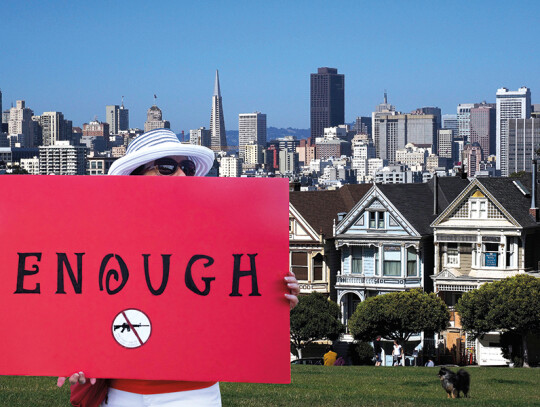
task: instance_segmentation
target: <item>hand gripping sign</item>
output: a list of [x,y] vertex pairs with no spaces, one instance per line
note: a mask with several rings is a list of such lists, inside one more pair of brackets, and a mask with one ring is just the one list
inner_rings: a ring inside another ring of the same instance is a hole
[[281,179],[237,179],[181,177],[132,177],[22,176],[0,176],[3,193],[0,203],[0,228],[3,238],[0,248],[0,308],[2,336],[0,374],[67,376],[82,369],[88,377],[206,381],[211,380],[285,383],[290,381],[289,350],[289,305],[284,296],[286,288],[283,278],[288,270],[288,181]]

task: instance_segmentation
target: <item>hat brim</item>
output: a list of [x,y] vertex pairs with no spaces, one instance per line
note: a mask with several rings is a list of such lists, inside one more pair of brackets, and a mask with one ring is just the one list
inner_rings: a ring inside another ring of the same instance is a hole
[[145,148],[126,155],[116,160],[111,166],[107,175],[130,175],[134,170],[140,166],[161,158],[171,156],[187,156],[195,163],[196,169],[195,176],[202,176],[206,175],[213,165],[214,161],[214,153],[208,148],[196,145],[189,145],[172,142],[168,142]]

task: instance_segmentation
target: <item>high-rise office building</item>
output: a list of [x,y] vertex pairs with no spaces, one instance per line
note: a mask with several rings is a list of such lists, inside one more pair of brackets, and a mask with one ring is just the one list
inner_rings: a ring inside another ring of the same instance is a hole
[[387,98],[387,94],[385,90],[384,95],[384,102],[376,106],[375,110],[372,114],[372,139],[374,143],[376,151],[376,156],[381,158],[380,144],[379,121],[379,117],[385,115],[385,116],[392,115],[396,115],[397,113],[394,106],[388,103]]
[[33,147],[34,124],[32,120],[33,112],[31,109],[25,107],[25,100],[17,100],[16,107],[11,107],[10,112],[8,126],[8,135],[22,135],[17,139],[19,139],[22,147]]
[[405,148],[406,144],[411,143],[424,148],[431,148],[434,153],[437,149],[437,139],[436,120],[434,115],[428,114],[398,114],[394,111],[387,113],[376,113],[376,120],[378,123],[378,133],[379,149],[378,153],[380,158],[387,160],[391,164],[395,163],[396,155],[396,150]]
[[256,144],[261,152],[260,156],[262,157],[262,149],[266,148],[267,126],[267,119],[265,114],[258,112],[239,114],[239,155],[243,160],[245,157],[245,146]]
[[526,119],[530,117],[531,111],[531,95],[530,90],[526,87],[522,87],[515,91],[510,91],[506,88],[501,88],[496,91],[496,154],[497,155],[496,168],[501,171],[501,176],[507,176],[509,168],[508,165],[508,119]]
[[481,146],[477,143],[472,144],[468,143],[464,148],[462,153],[463,155],[463,160],[465,167],[466,172],[469,177],[475,176],[476,172],[480,170],[481,154]]
[[356,118],[355,124],[353,128],[356,134],[366,134],[370,136],[371,138],[372,134],[372,118],[370,117],[364,117],[360,116]]
[[441,109],[437,107],[422,107],[417,109],[411,114],[418,114],[433,115],[435,116],[436,130],[442,128],[442,122]]
[[106,105],[106,121],[109,125],[110,134],[117,135],[122,131],[129,129],[129,110],[124,108],[123,101],[120,106],[116,105]]
[[210,148],[214,151],[222,151],[227,149],[226,131],[225,128],[223,111],[222,98],[220,90],[219,74],[217,69],[216,72],[214,90],[212,98],[212,106],[210,122],[211,142]]
[[453,130],[454,134],[454,138],[458,136],[458,128],[459,130],[458,124],[457,113],[456,115],[452,114],[446,114],[442,116],[442,128],[445,129],[449,129]]
[[439,157],[445,158],[448,160],[454,160],[454,154],[453,156],[454,148],[454,129],[438,129],[438,135],[437,139],[438,143],[437,149]]
[[201,128],[197,129],[190,130],[190,144],[199,145],[210,148],[211,144],[211,134],[210,130],[205,128],[206,127],[199,127]]
[[387,160],[391,163],[395,163],[396,153],[398,149],[404,148],[407,143],[407,123],[406,115],[400,114],[396,114],[393,112],[389,114],[380,114],[377,116],[378,126],[378,136],[379,146],[378,157]]
[[343,74],[338,74],[338,70],[334,68],[323,67],[318,69],[318,73],[312,73],[310,79],[310,116],[311,136],[312,142],[317,137],[323,136],[324,132],[324,128],[337,126],[345,123],[345,80]]
[[[432,114],[420,113],[421,114],[415,113],[405,115],[407,124],[406,143],[411,143],[416,145],[425,147],[430,146],[432,147],[432,152],[437,154],[437,131],[438,127],[437,120],[438,120],[436,115]],[[440,119],[440,108],[439,110],[439,121]],[[431,109],[439,109],[437,108],[428,108]]]
[[469,103],[458,104],[457,109],[458,131],[457,140],[462,140],[465,142],[469,141],[470,131],[470,109],[476,105]]
[[526,119],[508,119],[508,174],[521,171],[532,172],[532,160],[536,155],[536,151],[540,145],[540,118],[535,117]]
[[478,143],[482,150],[482,157],[484,161],[491,155],[496,153],[496,109],[494,104],[481,103],[470,109],[470,138],[469,140],[471,144]]
[[170,122],[162,119],[162,112],[155,104],[149,108],[147,112],[147,120],[144,125],[144,133],[152,130],[157,129],[163,128],[170,129]]
[[44,112],[39,118],[39,124],[41,128],[42,146],[51,146],[55,144],[59,141],[63,141],[69,139],[70,134],[67,135],[66,122],[62,113],[60,112]]

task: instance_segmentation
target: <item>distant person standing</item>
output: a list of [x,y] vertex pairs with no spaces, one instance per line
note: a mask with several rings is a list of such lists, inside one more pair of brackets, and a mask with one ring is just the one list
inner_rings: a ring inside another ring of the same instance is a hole
[[328,346],[326,349],[327,351],[324,355],[323,357],[324,361],[324,366],[333,366],[336,361],[337,355],[337,353],[333,351],[333,347],[332,346]]
[[381,337],[380,335],[376,337],[373,347],[374,347],[375,357],[376,361],[375,362],[375,366],[381,366],[381,358],[382,350],[381,341]]
[[394,340],[393,351],[392,353],[393,357],[393,366],[398,366],[400,365],[400,361],[403,355],[403,350],[402,346],[398,344],[397,340]]

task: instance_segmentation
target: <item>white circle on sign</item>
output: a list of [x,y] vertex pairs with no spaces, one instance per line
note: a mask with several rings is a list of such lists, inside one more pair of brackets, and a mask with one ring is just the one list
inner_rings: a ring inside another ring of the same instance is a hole
[[144,345],[150,337],[151,331],[151,324],[149,318],[142,311],[135,309],[128,309],[119,313],[115,318],[112,325],[112,334],[116,341],[122,346],[128,348],[136,348]]

